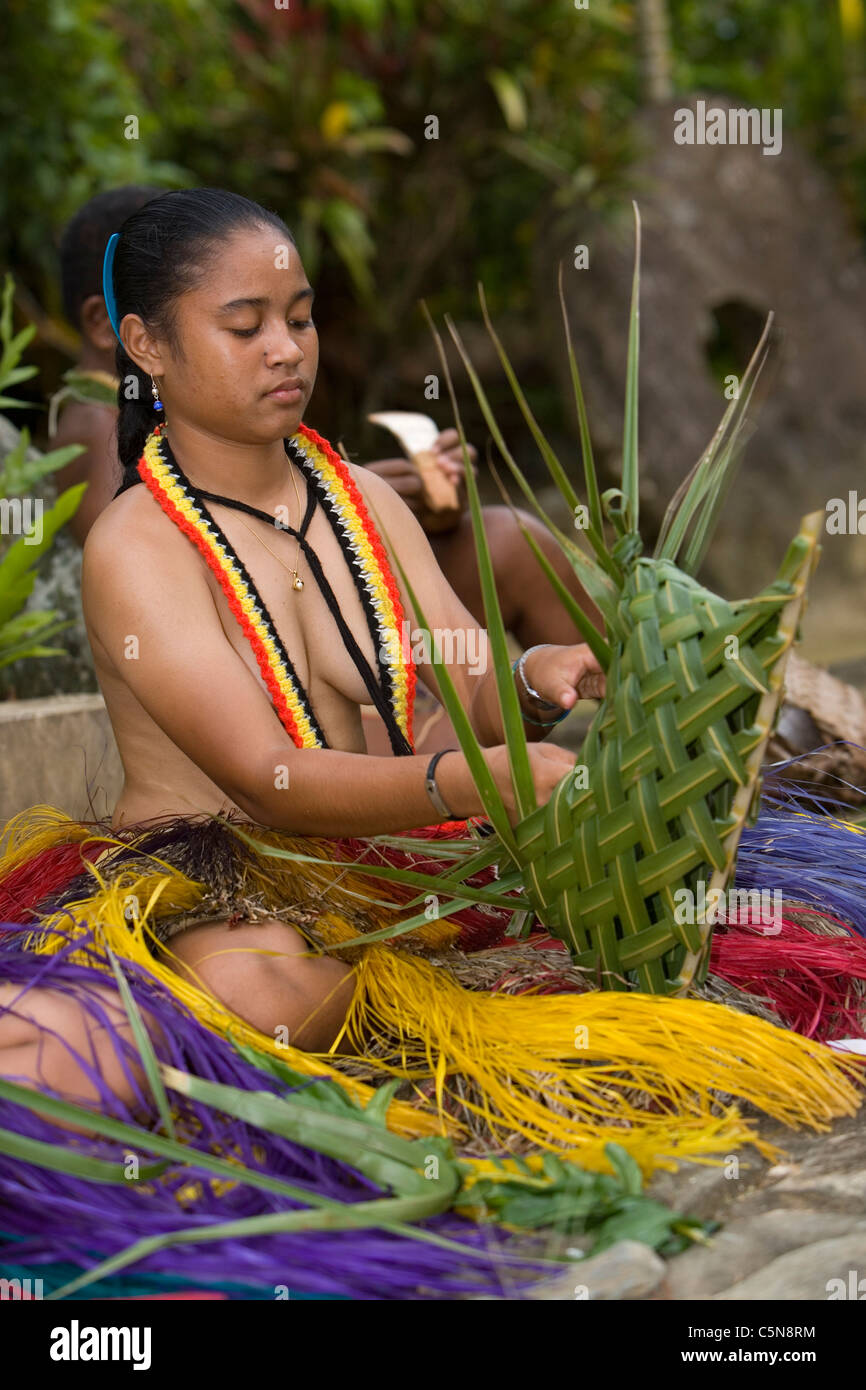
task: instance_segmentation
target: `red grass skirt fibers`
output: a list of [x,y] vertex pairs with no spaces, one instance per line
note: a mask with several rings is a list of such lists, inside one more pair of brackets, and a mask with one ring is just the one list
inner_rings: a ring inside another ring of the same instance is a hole
[[843,1038],[866,1038],[866,939],[858,935],[823,935],[783,915],[772,927],[753,922],[746,913],[738,919],[718,926],[713,934],[710,963],[711,972],[732,985],[767,999],[786,1025],[805,1036],[826,1042]]

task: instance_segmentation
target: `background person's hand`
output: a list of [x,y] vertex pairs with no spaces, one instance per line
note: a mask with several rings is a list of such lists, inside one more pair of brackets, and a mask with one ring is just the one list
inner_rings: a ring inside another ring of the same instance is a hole
[[[458,490],[461,500],[465,504],[465,467],[462,448],[460,444],[458,431],[453,427],[440,432],[432,446],[442,470]],[[477,474],[476,462],[477,458],[477,449],[467,441],[467,451],[475,473]]]
[[[425,530],[435,534],[456,526],[462,513],[466,509],[465,468],[457,430],[452,427],[441,432],[431,447],[441,471],[458,491],[459,510],[445,515],[431,510],[426,506],[421,476],[409,459],[393,458],[374,461],[365,466],[386,479],[402,498]],[[467,443],[467,449],[474,469],[478,452],[473,445]]]
[[422,491],[422,481],[419,473],[410,460],[404,457],[373,461],[365,466],[385,479],[396,491],[417,517],[423,504]]

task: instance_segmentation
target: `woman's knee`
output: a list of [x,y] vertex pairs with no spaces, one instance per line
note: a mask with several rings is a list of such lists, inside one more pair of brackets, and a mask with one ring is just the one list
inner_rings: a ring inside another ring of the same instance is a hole
[[344,1019],[353,995],[353,973],[350,967],[330,957],[316,955],[298,931],[286,924],[273,921],[230,928],[224,922],[190,929],[172,945],[178,971],[216,996],[226,1007],[265,1034],[310,1051],[329,1047]]

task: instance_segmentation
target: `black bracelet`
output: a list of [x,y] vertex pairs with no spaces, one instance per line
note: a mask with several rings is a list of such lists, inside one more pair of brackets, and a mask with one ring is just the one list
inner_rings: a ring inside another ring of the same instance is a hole
[[433,755],[428,765],[425,776],[425,788],[434,807],[443,820],[455,820],[460,818],[453,814],[443,799],[436,783],[435,772],[439,760],[447,753],[458,750],[454,748],[449,748],[440,751]]

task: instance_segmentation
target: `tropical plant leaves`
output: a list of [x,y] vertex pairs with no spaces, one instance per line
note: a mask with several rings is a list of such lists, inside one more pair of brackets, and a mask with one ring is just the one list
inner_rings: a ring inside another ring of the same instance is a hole
[[513,1230],[555,1230],[566,1236],[590,1235],[592,1255],[624,1238],[638,1241],[670,1255],[695,1240],[704,1239],[717,1225],[680,1216],[644,1194],[640,1170],[634,1159],[618,1144],[610,1143],[604,1148],[612,1173],[595,1173],[547,1153],[540,1166],[512,1159],[508,1168],[500,1163],[496,1175],[476,1180],[460,1203],[488,1219],[494,1219]]

